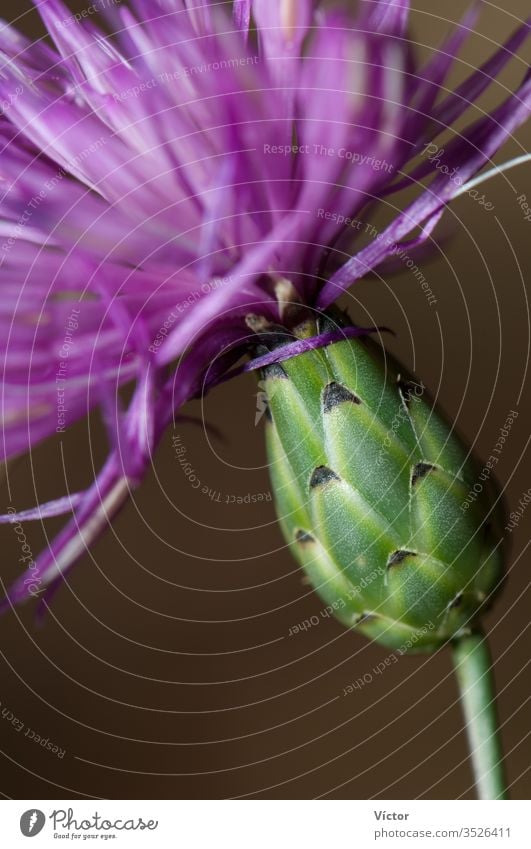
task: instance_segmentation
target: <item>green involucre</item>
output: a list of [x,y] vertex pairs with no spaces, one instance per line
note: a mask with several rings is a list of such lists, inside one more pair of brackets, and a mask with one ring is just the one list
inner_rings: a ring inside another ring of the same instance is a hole
[[[468,497],[478,482],[478,465],[429,398],[424,386],[414,380],[373,341],[363,338],[337,342],[266,368],[261,375],[270,410],[266,428],[270,472],[278,517],[285,539],[324,603],[332,606],[341,622],[396,650],[432,650],[451,638],[468,633],[500,582],[503,566],[501,531],[503,517],[498,494],[492,486],[473,501]],[[318,332],[318,327],[305,325],[298,335]]]

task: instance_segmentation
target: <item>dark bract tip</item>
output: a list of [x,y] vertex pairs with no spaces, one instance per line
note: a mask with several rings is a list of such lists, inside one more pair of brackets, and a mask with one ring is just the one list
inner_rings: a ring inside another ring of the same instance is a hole
[[317,317],[317,330],[319,334],[330,332],[335,332],[339,329],[341,325],[336,321],[335,321],[328,315],[323,313]]
[[390,568],[401,563],[406,559],[410,557],[417,557],[416,553],[408,550],[397,550],[391,554],[387,562],[387,567]]
[[312,534],[306,531],[302,530],[297,530],[295,535],[295,539],[298,544],[302,546],[308,545],[314,543],[315,539]]
[[450,609],[452,609],[460,607],[463,601],[463,593],[461,592],[454,597],[449,606]]
[[411,481],[412,485],[414,485],[428,474],[436,469],[435,465],[423,462],[419,462],[413,467]]
[[340,480],[339,476],[329,468],[323,465],[316,468],[312,474],[310,481],[310,489],[313,489],[317,487],[322,486],[328,483],[332,480]]
[[358,614],[353,624],[354,627],[373,621],[379,618],[372,613],[362,613]]
[[361,400],[354,394],[344,386],[336,382],[330,382],[323,391],[322,399],[323,409],[324,413],[328,413],[338,405],[345,402],[348,402],[356,404],[361,404]]
[[280,363],[273,363],[266,366],[261,370],[265,379],[289,379],[287,374]]

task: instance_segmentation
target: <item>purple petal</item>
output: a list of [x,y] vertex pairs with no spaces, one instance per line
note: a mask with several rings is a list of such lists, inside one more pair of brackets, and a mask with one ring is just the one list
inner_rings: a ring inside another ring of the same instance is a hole
[[275,61],[287,53],[292,54],[298,53],[312,20],[314,0],[282,0],[282,2],[271,2],[271,0],[252,0],[252,9],[260,34],[261,43],[265,55]]
[[[318,305],[323,309],[337,298],[342,291],[373,268],[393,252],[395,245],[417,226],[428,220],[433,221],[433,216],[459,191],[460,187],[485,165],[518,126],[528,119],[531,113],[531,77],[528,75],[521,87],[490,115],[479,121],[460,138],[454,140],[447,150],[445,160],[449,173],[439,173],[427,190],[400,215],[381,235],[381,239],[372,243],[347,262],[330,280],[324,287],[318,299]],[[459,184],[453,179],[452,168],[459,166]]]
[[233,7],[233,15],[235,24],[238,29],[240,29],[246,37],[249,29],[251,10],[251,0],[234,0]]
[[40,520],[46,518],[55,517],[73,511],[81,502],[85,493],[73,493],[69,495],[23,511],[16,512],[0,515],[0,524],[13,524],[17,522]]
[[115,460],[111,458],[80,503],[73,518],[35,562],[8,590],[5,597],[0,604],[0,613],[7,609],[12,605],[39,595],[51,582],[64,575],[78,558],[84,554],[106,528],[109,523],[123,505],[129,493],[129,481],[120,474]]
[[368,4],[370,10],[367,15],[367,27],[374,32],[380,32],[392,34],[400,36],[404,35],[407,29],[410,10],[410,5],[409,0],[371,0]]

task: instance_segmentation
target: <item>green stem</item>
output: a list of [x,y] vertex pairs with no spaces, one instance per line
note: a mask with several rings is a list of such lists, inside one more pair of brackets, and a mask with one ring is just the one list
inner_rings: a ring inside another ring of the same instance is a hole
[[465,720],[474,775],[478,797],[483,800],[508,799],[501,745],[499,735],[491,657],[485,635],[477,632],[460,638],[453,645],[453,660],[459,688],[462,708]]

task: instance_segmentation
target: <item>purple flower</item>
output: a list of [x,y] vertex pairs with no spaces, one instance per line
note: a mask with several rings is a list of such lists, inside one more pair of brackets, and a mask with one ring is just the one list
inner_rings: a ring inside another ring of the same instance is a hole
[[[471,11],[431,58],[419,64],[408,36],[408,0],[322,3],[302,0],[237,0],[231,5],[205,0],[130,0],[129,5],[107,2],[74,16],[60,0],[42,0],[36,4],[55,46],[27,40],[6,24],[0,32],[1,233],[3,373],[3,458],[24,452],[99,405],[108,429],[110,447],[106,464],[87,490],[21,514],[2,517],[4,522],[74,513],[66,527],[8,593],[5,606],[55,584],[102,531],[146,473],[154,447],[178,408],[221,377],[248,347],[245,317],[252,312],[280,322],[286,290],[305,304],[325,308],[355,281],[407,244],[410,250],[427,239],[447,204],[486,163],[530,112],[531,79],[528,73],[518,90],[493,111],[456,133],[438,158],[436,138],[479,97],[530,33],[526,23],[489,60],[453,92],[444,83],[476,16]],[[360,250],[356,231],[345,220],[369,215],[379,200],[416,184],[417,196],[372,243]],[[121,410],[117,388],[135,382],[129,407]],[[111,38],[98,27],[98,15],[115,32]],[[427,189],[417,181],[432,176]],[[421,236],[405,241],[420,226]]]

